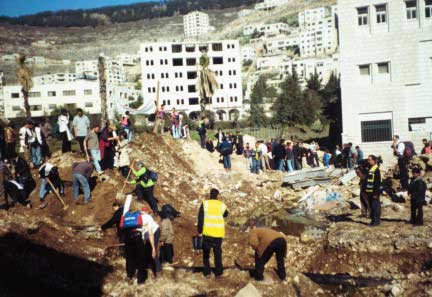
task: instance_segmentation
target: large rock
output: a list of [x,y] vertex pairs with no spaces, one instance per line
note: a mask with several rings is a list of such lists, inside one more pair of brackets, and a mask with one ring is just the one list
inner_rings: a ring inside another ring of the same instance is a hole
[[236,297],[260,297],[262,296],[252,283],[248,283],[247,285],[240,290],[238,292],[235,296]]

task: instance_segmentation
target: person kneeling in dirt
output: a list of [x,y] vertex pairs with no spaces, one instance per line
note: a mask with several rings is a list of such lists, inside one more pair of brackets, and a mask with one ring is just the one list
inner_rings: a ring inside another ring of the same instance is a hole
[[285,267],[285,260],[287,249],[287,244],[282,233],[273,230],[268,228],[257,228],[255,223],[253,223],[252,229],[249,234],[249,244],[255,251],[255,269],[250,273],[252,277],[259,281],[264,279],[263,272],[264,274],[264,268],[266,264],[271,258],[273,254],[275,254],[277,265],[276,273],[281,280],[285,280],[286,276]]
[[224,218],[228,217],[228,212],[224,203],[218,200],[219,191],[216,189],[211,189],[210,194],[210,199],[203,201],[199,209],[198,218],[198,225],[197,227],[199,236],[203,236],[203,259],[204,271],[203,269],[204,276],[209,277],[211,272],[209,258],[210,260],[210,252],[213,248],[215,268],[215,276],[219,277],[223,274],[222,253],[222,242],[225,235],[225,225]]
[[408,188],[408,193],[411,199],[411,217],[409,223],[416,225],[423,225],[423,205],[425,205],[425,198],[427,187],[424,181],[421,176],[421,168],[413,168],[412,171],[413,177],[411,182]]
[[118,238],[120,243],[124,242],[124,234],[121,227],[120,228],[121,216],[122,218],[124,208],[119,202],[115,201],[112,206],[112,208],[114,212],[113,216],[105,223],[101,226],[101,230],[103,231],[116,225]]
[[[46,206],[45,198],[48,193],[54,191],[51,186],[51,183],[62,197],[64,197],[64,184],[59,174],[58,167],[46,162],[39,169],[39,174],[41,181],[40,190],[39,192],[40,204],[39,208],[45,208]],[[48,183],[47,178],[49,181]]]
[[136,178],[130,182],[131,186],[136,184],[136,194],[139,200],[145,200],[150,206],[154,214],[158,214],[158,208],[157,203],[154,197],[154,187],[155,181],[152,180],[149,175],[149,170],[145,167],[143,162],[139,161],[136,161],[132,169],[132,173]]
[[83,162],[73,163],[72,167],[73,185],[73,198],[77,205],[79,204],[78,200],[79,191],[81,187],[84,194],[84,203],[87,204],[90,202],[90,189],[89,180],[92,174],[94,169],[93,164],[87,161],[81,161]]

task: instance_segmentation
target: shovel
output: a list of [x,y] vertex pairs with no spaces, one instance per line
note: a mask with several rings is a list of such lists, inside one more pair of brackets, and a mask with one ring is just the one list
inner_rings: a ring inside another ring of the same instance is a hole
[[123,194],[127,183],[132,171],[133,165],[134,167],[135,159],[131,164],[130,169],[126,178],[123,185],[121,192],[117,194],[117,199],[119,199],[123,198],[124,194]]
[[52,183],[49,178],[46,178],[47,181],[53,190],[57,197],[59,199],[63,206],[63,210],[67,210],[69,207],[70,206],[66,205],[64,201],[61,197],[57,190]]

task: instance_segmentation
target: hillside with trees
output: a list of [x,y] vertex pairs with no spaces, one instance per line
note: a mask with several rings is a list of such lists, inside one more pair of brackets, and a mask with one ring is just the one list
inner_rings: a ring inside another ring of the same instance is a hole
[[250,5],[260,1],[254,0],[164,0],[162,1],[155,1],[138,3],[129,5],[111,6],[86,10],[74,10],[50,11],[16,17],[0,16],[0,23],[5,23],[17,25],[39,26],[46,27],[79,27],[104,25],[114,23],[122,23],[146,19],[150,19],[164,17],[169,17],[177,15],[182,15],[195,10],[207,10],[233,8]]

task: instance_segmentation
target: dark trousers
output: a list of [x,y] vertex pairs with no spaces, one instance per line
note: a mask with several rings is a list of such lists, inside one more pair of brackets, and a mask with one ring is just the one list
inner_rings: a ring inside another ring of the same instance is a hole
[[218,238],[203,236],[203,262],[204,268],[203,272],[205,276],[209,276],[211,272],[210,263],[210,253],[211,249],[213,249],[215,268],[214,270],[215,276],[219,276],[223,274],[222,253],[222,238]]
[[[155,259],[152,259],[152,270],[154,274],[155,275],[162,270],[160,262],[158,255],[156,255]],[[160,229],[158,228],[156,232],[154,234],[154,243],[156,252],[157,254],[158,249],[160,234]]]
[[84,153],[85,153],[84,144],[84,142],[85,136],[77,136],[76,139],[78,141],[80,148],[81,152]]
[[361,210],[362,215],[363,215],[367,216],[370,212],[370,209],[368,196],[366,192],[362,190],[361,190],[360,194]]
[[373,194],[369,193],[368,194],[368,198],[370,210],[371,224],[375,225],[379,225],[380,223],[381,210],[381,206],[379,197],[375,198],[374,199]]
[[121,166],[123,167],[119,167],[119,169],[123,177],[126,178],[128,176],[130,169],[130,167],[128,166]]
[[409,181],[408,171],[407,164],[407,159],[403,157],[399,157],[398,160],[398,165],[400,173],[400,181],[401,187],[403,190],[407,190],[408,189]]
[[6,155],[3,157],[10,160],[11,159],[16,158],[17,154],[16,153],[16,142],[6,143]]
[[205,134],[203,135],[200,134],[201,147],[204,148],[206,148],[206,136]]
[[277,262],[277,268],[276,272],[280,279],[282,280],[286,279],[285,264],[284,258],[285,260],[287,250],[287,246],[286,242],[284,238],[278,238],[273,240],[263,253],[261,257],[255,252],[255,273],[254,277],[258,280],[263,280],[264,278],[263,276],[265,264],[271,259],[272,255],[275,254]]
[[141,233],[137,233],[136,235],[128,234],[126,235],[125,242],[126,265],[126,269],[127,277],[132,279],[137,271],[137,282],[138,284],[142,283],[146,280],[148,276],[146,268],[148,267],[149,261],[152,255],[148,255],[148,248],[146,251],[146,247],[144,241],[142,240]]
[[61,132],[62,140],[62,151],[63,153],[70,152],[71,150],[71,143],[68,139],[67,132]]
[[17,186],[12,183],[8,182],[7,181],[4,185],[5,191],[5,196],[6,208],[10,207],[9,206],[8,201],[8,196],[11,197],[14,203],[19,203],[24,206],[28,205],[27,196],[25,190],[21,190],[17,188]]
[[165,243],[161,246],[160,251],[160,256],[159,258],[161,263],[173,263],[174,252],[173,245],[174,244]]
[[136,193],[139,201],[140,200],[145,200],[150,206],[154,214],[158,214],[158,208],[157,203],[154,197],[154,186],[153,186],[146,188],[142,187],[141,184],[137,184],[136,189]]
[[296,170],[302,170],[302,159],[301,157],[297,157],[296,159],[295,157],[295,166]]
[[424,201],[413,201],[412,199],[411,204],[411,214],[410,223],[418,225],[423,225],[423,209]]

